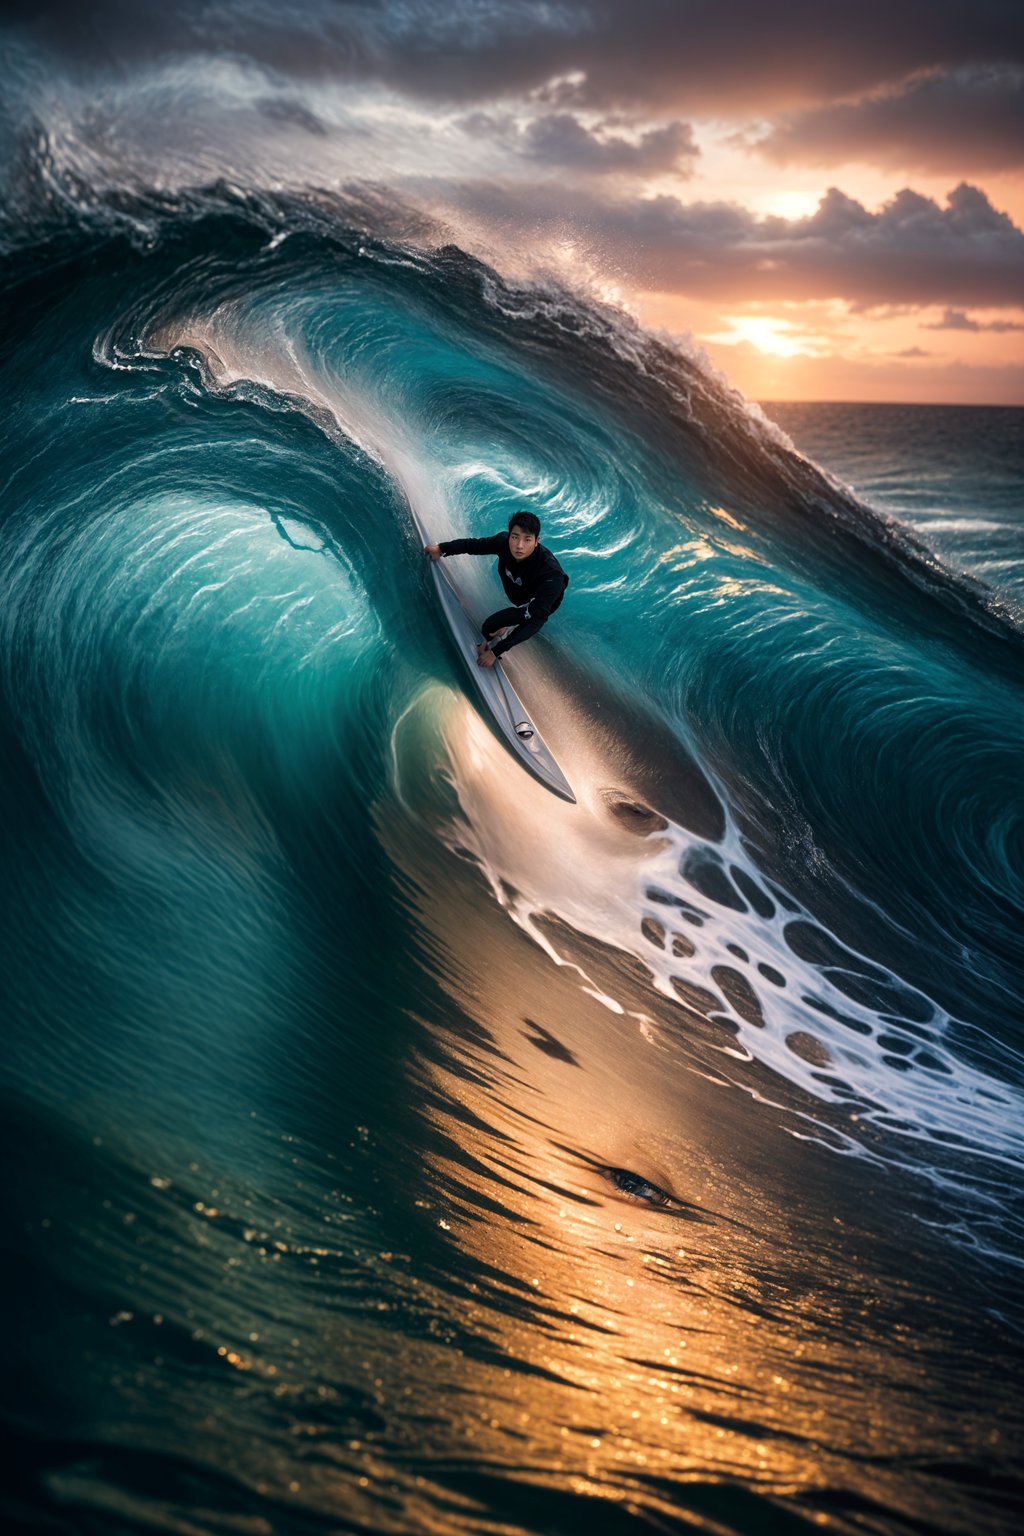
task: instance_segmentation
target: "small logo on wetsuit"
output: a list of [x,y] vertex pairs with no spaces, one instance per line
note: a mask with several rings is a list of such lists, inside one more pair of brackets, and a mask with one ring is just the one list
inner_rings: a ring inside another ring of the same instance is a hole
[[516,585],[522,585],[522,577],[514,576],[512,572],[506,568],[505,573],[506,577]]

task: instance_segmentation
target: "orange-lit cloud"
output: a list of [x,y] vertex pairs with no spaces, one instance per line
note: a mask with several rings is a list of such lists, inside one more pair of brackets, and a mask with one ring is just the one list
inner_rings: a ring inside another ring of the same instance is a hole
[[674,196],[599,198],[590,193],[545,186],[519,187],[489,183],[446,184],[437,188],[438,198],[471,210],[499,227],[547,230],[561,238],[574,226],[587,246],[641,286],[729,303],[748,299],[777,300],[839,299],[862,305],[1024,305],[1024,234],[977,189],[964,184],[949,194],[946,208],[906,188],[875,212],[833,187],[808,219],[760,216],[729,202],[685,202]]
[[897,88],[849,102],[827,103],[782,119],[754,145],[760,152],[782,164],[797,162],[823,166],[859,161],[903,171],[923,171],[964,175],[1006,170],[1024,165],[1024,69],[1006,67],[955,71],[914,78]]

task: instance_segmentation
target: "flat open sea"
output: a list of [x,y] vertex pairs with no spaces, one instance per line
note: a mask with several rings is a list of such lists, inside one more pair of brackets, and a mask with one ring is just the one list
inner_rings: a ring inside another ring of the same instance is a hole
[[1000,593],[1020,621],[1024,606],[1024,407],[765,402],[764,412],[787,432],[799,449],[851,487],[861,499],[907,524],[943,560]]

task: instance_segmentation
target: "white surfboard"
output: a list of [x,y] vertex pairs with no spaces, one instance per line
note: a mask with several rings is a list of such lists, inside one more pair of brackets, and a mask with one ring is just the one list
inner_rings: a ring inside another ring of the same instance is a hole
[[430,561],[436,589],[457,648],[503,739],[519,762],[553,793],[572,803],[577,803],[572,790],[554,757],[504,671],[499,659],[491,668],[481,667],[477,661],[477,646],[481,637],[478,627],[470,617],[451,569],[452,560]]

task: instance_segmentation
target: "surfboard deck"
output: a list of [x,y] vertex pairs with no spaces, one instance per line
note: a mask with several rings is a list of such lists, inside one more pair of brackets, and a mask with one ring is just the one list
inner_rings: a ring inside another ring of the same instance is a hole
[[503,740],[520,764],[557,796],[571,803],[576,803],[575,795],[553,755],[498,660],[490,669],[479,666],[477,660],[477,645],[480,639],[479,629],[470,616],[453,578],[445,568],[446,561],[430,561],[432,575],[440,602],[458,651]]

